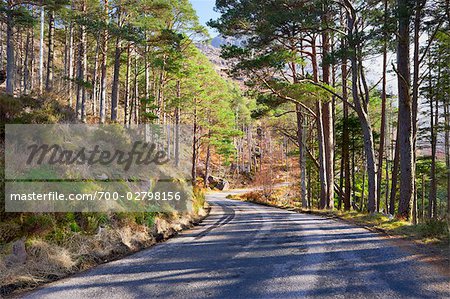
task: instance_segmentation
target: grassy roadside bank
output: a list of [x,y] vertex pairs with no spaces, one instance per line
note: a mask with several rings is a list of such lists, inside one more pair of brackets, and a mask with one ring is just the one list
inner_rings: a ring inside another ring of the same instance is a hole
[[[35,217],[35,225],[41,229],[13,242],[0,242],[0,298],[19,293],[23,291],[32,289],[40,285],[60,279],[79,272],[87,270],[101,264],[122,258],[128,255],[150,247],[177,235],[179,232],[197,225],[209,214],[209,207],[205,201],[203,191],[196,193],[195,205],[197,208],[191,213],[181,214],[151,213],[127,213],[110,215],[101,221],[96,221],[95,231],[89,231],[73,228],[74,222],[54,222],[54,215],[41,214]],[[11,223],[0,223],[0,234],[10,232]],[[106,215],[95,215],[95,219],[99,219]],[[22,250],[25,255],[21,261],[20,255]]]
[[[189,213],[168,212],[164,213],[150,212],[142,212],[126,213],[122,212],[94,213],[6,213],[4,209],[5,203],[5,163],[4,124],[42,124],[77,123],[74,111],[66,107],[65,102],[50,98],[44,99],[28,97],[12,98],[1,94],[0,99],[0,107],[5,113],[0,126],[0,157],[0,298],[41,285],[122,257],[146,248],[163,241],[197,224],[205,218],[209,211],[203,190],[195,187],[192,203],[193,210]],[[125,136],[121,130],[112,132],[104,138],[123,140]],[[45,177],[46,168],[30,169],[37,178]],[[95,187],[94,182],[90,182],[82,186],[89,190]],[[63,178],[73,170],[66,167]]]
[[301,213],[306,213],[319,215],[332,218],[337,218],[350,223],[364,227],[370,230],[379,232],[389,236],[409,240],[421,245],[429,246],[433,250],[439,252],[448,257],[450,254],[449,232],[447,224],[445,221],[434,220],[414,225],[409,222],[397,219],[381,213],[367,214],[356,211],[349,211],[306,209],[301,209],[301,203],[294,199],[285,199],[286,188],[278,188],[269,196],[265,196],[264,191],[258,190],[236,195],[231,195],[226,198],[232,199],[246,201],[258,204],[285,209]]

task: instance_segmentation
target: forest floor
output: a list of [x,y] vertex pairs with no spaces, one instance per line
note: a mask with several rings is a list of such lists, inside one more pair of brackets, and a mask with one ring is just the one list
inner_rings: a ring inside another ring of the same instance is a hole
[[330,219],[338,219],[383,235],[405,250],[416,256],[418,260],[431,263],[437,267],[443,273],[450,276],[450,244],[448,227],[446,222],[442,221],[430,221],[413,225],[409,222],[393,218],[381,213],[368,214],[355,211],[349,211],[309,209],[302,209],[299,202],[286,196],[286,192],[290,192],[291,188],[284,186],[278,186],[267,195],[263,189],[250,191],[236,195],[231,195],[226,198],[237,200],[245,201],[267,206],[279,208],[300,213],[313,214],[323,216]]

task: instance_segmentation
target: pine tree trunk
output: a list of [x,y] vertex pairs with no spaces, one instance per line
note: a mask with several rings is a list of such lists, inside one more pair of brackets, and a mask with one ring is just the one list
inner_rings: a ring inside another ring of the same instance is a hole
[[[100,88],[100,123],[105,123],[106,119],[106,106],[107,84],[107,64],[108,42],[108,30],[106,27],[103,32],[102,49],[101,75]],[[107,27],[109,23],[109,19],[108,12],[109,14],[108,0],[104,0],[104,19]]]
[[308,208],[311,209],[312,207],[312,195],[313,197],[312,190],[312,179],[311,168],[309,165],[307,168],[307,187],[308,191],[307,192],[308,204]]
[[365,198],[366,179],[366,174],[367,172],[366,165],[363,165],[363,172],[362,183],[361,200],[360,204],[361,206],[361,210],[364,210]]
[[134,118],[135,124],[139,124],[140,123],[139,118],[139,106],[140,108],[139,101],[139,88],[138,75],[139,71],[138,64],[138,54],[136,49],[135,48],[134,55],[135,53],[134,68],[134,98],[133,102],[134,114]]
[[[14,21],[11,10],[6,17],[6,24],[7,28],[6,33],[6,38],[7,48],[6,53],[7,59],[6,76],[6,93],[12,96],[14,95],[15,85],[15,73],[16,69],[15,64],[14,41],[13,35],[14,27]],[[8,1],[8,5],[10,5],[10,1]],[[8,7],[11,9],[11,6]]]
[[[181,113],[179,105],[178,104],[175,108],[175,146],[174,150],[175,158],[175,166],[178,167],[180,163],[180,113]],[[181,97],[181,84],[180,80],[178,80],[176,90],[177,88],[177,98],[180,99]]]
[[22,82],[23,74],[23,51],[24,53],[23,46],[23,28],[17,27],[16,35],[15,39],[16,41],[16,47],[18,51],[16,51],[16,62],[15,64],[17,68],[16,77],[16,82],[15,84],[16,88],[16,92],[18,92],[18,96],[22,96],[23,85],[22,87],[23,81]]
[[111,102],[111,120],[116,122],[117,118],[118,101],[119,95],[119,91],[120,69],[120,61],[122,49],[121,48],[120,41],[120,37],[117,37],[116,41],[115,50],[114,66],[113,81],[112,87]]
[[252,130],[252,126],[250,123],[247,127],[247,142],[248,160],[248,169],[250,173],[251,173],[253,166],[253,149]]
[[55,33],[54,20],[55,14],[53,10],[49,12],[48,23],[48,45],[47,43],[48,50],[47,67],[46,88],[45,88],[47,92],[49,92],[53,90],[53,73],[54,51],[54,31]]
[[125,97],[124,118],[124,123],[125,125],[130,124],[128,118],[129,112],[128,112],[130,105],[130,90],[131,82],[130,78],[131,64],[131,45],[132,44],[128,43],[127,50],[127,60],[126,69],[125,90]]
[[44,82],[43,76],[44,58],[44,34],[45,18],[45,14],[44,7],[41,7],[40,22],[40,30],[39,59],[39,91],[42,95]]
[[399,134],[400,164],[400,198],[398,210],[399,216],[406,219],[410,218],[412,199],[413,200],[415,172],[414,168],[413,139],[413,126],[412,121],[413,113],[412,100],[410,94],[410,53],[409,49],[410,43],[410,35],[409,31],[410,19],[410,10],[409,5],[410,1],[406,0],[397,0],[398,10],[398,34],[397,57],[398,85],[399,113]]
[[[82,62],[83,66],[82,68],[84,73],[83,80],[86,81],[87,79],[87,73],[86,75],[87,69],[87,43],[86,30],[84,30],[84,36],[82,44]],[[86,121],[86,109],[87,95],[87,91],[85,85],[83,84],[82,100],[81,109],[81,119],[84,124]]]
[[[302,153],[300,156],[301,161],[302,159],[301,166],[301,189],[303,197],[302,196],[302,202],[303,204],[303,199],[304,197],[304,203],[305,208],[308,208],[308,200],[307,202],[308,196],[307,174],[307,162],[305,153],[306,137],[305,121],[306,122],[304,115],[301,122],[302,126],[302,128],[301,132],[302,148],[303,148]],[[286,150],[286,159],[288,165],[288,154]]]
[[399,135],[399,124],[397,124],[396,133],[395,147],[394,150],[395,151],[394,156],[394,160],[392,172],[391,185],[390,199],[389,208],[389,213],[392,215],[396,214],[395,213],[395,205],[397,194],[398,176],[400,165],[400,156]]
[[[352,152],[351,150],[352,156],[352,165],[351,169],[352,175],[352,195],[353,203],[356,204],[356,170],[355,151],[356,153],[355,146],[355,138],[356,137],[352,136]],[[359,210],[361,211],[362,209],[360,206]]]
[[421,216],[422,222],[425,222],[425,174],[422,174],[422,188],[421,205]]
[[72,21],[70,22],[69,37],[69,51],[68,56],[69,54],[68,61],[68,95],[69,97],[68,102],[70,107],[74,106],[73,105],[73,83],[74,73],[73,69],[74,59],[74,26]]
[[[142,112],[146,114],[150,113],[149,104],[150,106],[150,70],[148,60],[149,44],[147,41],[147,31],[144,36],[145,40],[144,55],[144,85],[145,99],[143,103],[144,105]],[[171,150],[170,131],[170,126],[165,126],[162,130],[166,130],[167,138],[167,155],[170,160]],[[145,132],[149,131],[149,126],[148,124],[150,120],[146,115],[142,118],[145,123]]]
[[[30,78],[29,58],[30,56],[30,41],[31,35],[29,30],[27,30],[26,44],[25,51],[24,67],[23,86],[23,90],[25,95],[28,94],[28,89]],[[33,50],[32,46],[31,49]]]
[[[344,121],[343,130],[342,149],[343,165],[341,165],[344,171],[344,185],[345,191],[341,193],[343,194],[344,210],[349,211],[351,207],[350,197],[351,197],[350,159],[350,144],[348,122],[349,108],[347,103],[345,102],[343,104],[344,116],[343,123]],[[343,80],[342,85],[342,95],[344,100],[348,100],[347,89],[347,60],[344,58],[341,71]]]
[[164,115],[163,117],[164,111],[163,113],[164,102],[163,95],[164,97],[163,89],[164,81],[164,77],[165,65],[163,60],[163,65],[160,71],[159,76],[158,84],[159,84],[158,88],[157,101],[157,111],[158,123],[163,124],[164,124]]
[[[429,202],[428,207],[428,216],[430,219],[433,218],[433,207],[434,199],[436,195],[436,189],[435,168],[436,159],[435,155],[436,149],[435,143],[434,120],[434,112],[433,105],[434,107],[433,99],[434,98],[430,97],[430,129],[431,157],[430,180]],[[431,73],[429,76],[430,76],[431,79]]]
[[450,101],[449,97],[446,97],[446,101],[444,104],[445,128],[444,126],[445,134],[445,154],[446,158],[447,178],[447,217],[449,227],[450,225]]
[[[80,38],[79,39],[78,51],[77,82],[78,80],[77,87],[77,91],[76,112],[77,118],[81,120],[82,118],[83,104],[85,96],[85,90],[83,82],[85,81],[85,72],[83,60],[84,56],[84,52],[86,40],[86,29],[84,24],[80,24],[79,29],[79,34]],[[84,17],[85,16],[86,8],[86,0],[83,0],[81,4],[82,6],[81,11]]]
[[[439,117],[438,96],[430,96],[430,122],[431,144],[431,158],[430,181],[429,206],[428,214],[430,219],[436,217],[436,213],[437,209],[436,207],[437,197],[437,189],[436,166],[437,142],[437,129],[439,122]],[[431,82],[431,73],[430,75],[430,84]],[[433,91],[430,92],[433,93]],[[432,102],[435,101],[435,103]]]
[[35,74],[34,70],[35,64],[35,58],[34,43],[35,45],[34,38],[34,32],[35,31],[31,30],[31,38],[30,45],[31,49],[30,50],[30,60],[29,79],[29,90],[31,93],[34,89],[34,78]]
[[[392,144],[388,144],[389,141],[393,141],[391,139],[393,136],[393,132],[391,124],[392,120],[392,101],[389,101],[389,108],[387,112],[388,113],[387,122],[387,135],[386,144],[386,151],[385,176],[386,182],[385,187],[386,185],[385,200],[385,213],[389,213],[390,209],[390,201],[389,203],[390,195],[390,166],[389,159],[394,156],[392,148],[393,148]],[[378,199],[381,200],[381,198]]]
[[326,209],[334,209],[334,150],[333,126],[332,105],[332,101],[327,102],[323,103],[322,117],[323,121],[324,135],[325,159],[326,170],[327,186],[327,192]]
[[[208,142],[206,154],[205,169],[204,183],[204,187],[207,188],[208,186],[208,180],[210,168],[211,149],[211,147],[210,142]],[[210,139],[211,135],[211,131],[208,132],[208,136]]]
[[[342,59],[341,69],[342,85],[343,111],[343,122],[341,162],[341,173],[340,184],[341,194],[339,203],[341,205],[343,201],[345,211],[349,211],[351,207],[350,196],[351,198],[351,189],[350,156],[350,144],[348,123],[349,109],[347,101],[348,99],[348,86],[347,82],[348,78],[347,58],[345,55]],[[341,21],[340,19],[341,26],[346,26],[346,21],[345,10],[341,10]],[[341,38],[341,45],[345,47],[347,46],[347,42],[345,38]],[[338,207],[341,209],[341,206]]]
[[307,209],[307,201],[306,178],[306,163],[305,156],[304,141],[303,118],[301,111],[301,107],[298,103],[296,106],[297,132],[297,140],[299,147],[299,156],[300,176],[300,180],[301,194],[300,194],[302,202],[302,208]]
[[[320,194],[319,204],[319,208],[323,209],[327,207],[328,199],[328,191],[327,176],[326,159],[323,122],[322,113],[322,102],[317,100],[316,104],[317,130],[318,134],[317,134],[319,149],[318,159],[319,165]],[[311,48],[312,55],[311,57],[313,72],[313,76],[314,82],[318,82],[318,67],[316,49],[315,41],[316,41],[315,35],[312,39]]]
[[317,124],[319,152],[319,177],[321,185],[320,201],[319,205],[320,209],[325,209],[328,204],[328,186],[326,160],[326,154],[324,137],[323,128],[322,105],[321,101],[317,101],[316,106]]
[[[384,28],[383,37],[383,48],[382,83],[382,91],[381,96],[382,104],[381,111],[380,138],[380,142],[378,151],[377,190],[377,198],[378,198],[376,211],[379,212],[380,210],[382,182],[383,165],[384,153],[385,149],[386,131],[386,107],[387,97],[386,92],[387,80],[387,33],[386,28]],[[387,24],[388,10],[388,4],[387,0],[384,0],[384,26],[388,25]],[[387,212],[387,206],[386,209]]]
[[93,116],[97,116],[98,115],[98,111],[99,89],[99,68],[100,46],[100,42],[101,34],[98,34],[96,38],[96,47],[94,61],[93,79],[92,82],[93,86],[92,99],[92,110]]
[[[414,33],[414,43],[413,66],[413,74],[412,97],[412,115],[413,137],[413,164],[412,168],[415,169],[416,153],[416,145],[418,125],[417,125],[419,90],[420,85],[419,79],[420,65],[419,61],[420,49],[420,38],[421,16],[422,10],[425,4],[426,4],[426,0],[416,0],[415,3]],[[416,184],[413,184],[414,189],[413,192],[413,224],[417,224],[417,195]]]
[[[326,208],[330,209],[334,209],[334,146],[333,111],[331,98],[323,103],[322,110],[324,144],[327,187],[327,191]],[[324,10],[322,16],[322,26],[326,29],[322,31],[322,69],[323,83],[330,85],[331,81],[330,74],[330,64],[328,58],[330,51],[330,39],[329,30],[327,29],[329,20],[329,15],[328,6],[323,6]]]
[[[65,80],[68,76],[68,59],[69,53],[68,55],[69,49],[69,38],[68,34],[69,30],[68,31],[67,25],[64,25],[64,64],[64,68],[63,70],[64,74],[63,78],[65,78]],[[67,88],[67,86],[64,87]],[[67,91],[66,89],[65,91]]]
[[3,33],[4,27],[2,22],[0,22],[0,69],[3,70],[4,68],[4,46],[3,48],[4,38]]
[[197,101],[198,100],[194,99],[194,111],[193,130],[193,140],[192,151],[193,149],[192,156],[192,174],[191,172],[192,178],[192,182],[194,186],[196,185],[197,169],[197,140],[198,142],[197,135],[197,129],[198,131],[197,125],[198,127],[197,120]]
[[145,46],[144,60],[145,76],[145,95],[146,101],[149,101],[150,95],[150,69],[148,61],[149,45],[148,41],[147,43],[146,41]]

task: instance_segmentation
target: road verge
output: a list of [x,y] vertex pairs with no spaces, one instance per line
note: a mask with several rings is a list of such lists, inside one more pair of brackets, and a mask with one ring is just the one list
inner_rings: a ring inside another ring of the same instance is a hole
[[[28,291],[46,283],[52,282],[66,277],[124,257],[150,247],[158,243],[163,242],[177,235],[182,231],[193,227],[199,224],[208,216],[210,208],[206,201],[202,206],[191,213],[177,214],[156,214],[151,223],[137,223],[133,218],[133,222],[123,214],[121,219],[115,219],[113,224],[106,227],[100,227],[95,234],[88,234],[84,232],[74,233],[57,244],[54,239],[35,237],[24,238],[2,246],[2,252],[11,252],[13,253],[0,255],[0,298],[19,294],[24,291]],[[22,247],[25,258],[21,261],[15,257],[15,250],[17,246]]]

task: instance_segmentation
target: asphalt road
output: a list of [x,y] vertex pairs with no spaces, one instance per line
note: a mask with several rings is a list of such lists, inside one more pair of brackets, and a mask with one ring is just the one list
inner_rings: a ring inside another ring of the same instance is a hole
[[211,215],[199,226],[163,243],[120,260],[102,265],[94,269],[48,285],[26,295],[25,298],[175,298],[292,298],[315,297],[351,298],[450,298],[450,278],[441,275],[430,265],[420,262],[381,235],[340,221],[225,199],[226,193],[215,193],[207,197],[212,206]]

